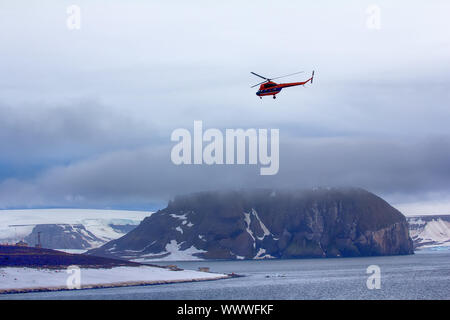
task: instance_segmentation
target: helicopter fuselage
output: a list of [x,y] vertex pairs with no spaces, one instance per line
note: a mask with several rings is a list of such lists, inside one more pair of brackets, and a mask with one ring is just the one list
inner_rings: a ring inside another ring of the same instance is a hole
[[305,84],[307,81],[305,82],[301,82],[287,83],[279,84],[272,82],[266,83],[261,85],[259,89],[256,93],[257,96],[264,96],[275,95],[279,93],[283,88],[301,85]]

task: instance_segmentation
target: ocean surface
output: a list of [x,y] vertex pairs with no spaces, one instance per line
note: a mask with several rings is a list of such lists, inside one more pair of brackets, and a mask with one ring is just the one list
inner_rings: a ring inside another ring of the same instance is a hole
[[[209,267],[212,272],[241,274],[245,277],[213,281],[144,286],[48,292],[0,295],[0,299],[419,299],[450,299],[450,251],[424,251],[408,256],[320,259],[229,261],[199,261],[193,262],[157,263],[161,265],[174,264],[186,269],[196,269],[200,267]],[[365,273],[370,265],[379,266],[381,273],[381,289],[368,289],[366,282],[370,274]]]

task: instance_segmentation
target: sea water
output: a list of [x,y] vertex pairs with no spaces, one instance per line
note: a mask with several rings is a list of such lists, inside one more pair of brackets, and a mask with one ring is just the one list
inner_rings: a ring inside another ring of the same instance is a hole
[[[186,269],[196,269],[200,267],[209,267],[211,272],[242,274],[244,277],[223,280],[133,287],[79,290],[0,295],[0,299],[450,299],[450,251],[422,251],[414,255],[402,256],[320,259],[261,260],[227,261],[208,261],[157,263],[161,265],[174,264]],[[368,267],[374,265],[380,267],[380,289],[368,289],[367,280],[372,274],[367,273]]]

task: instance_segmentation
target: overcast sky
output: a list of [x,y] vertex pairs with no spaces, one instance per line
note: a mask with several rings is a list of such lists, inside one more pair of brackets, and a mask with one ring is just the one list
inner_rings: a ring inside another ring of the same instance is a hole
[[[211,189],[256,187],[279,188],[297,188],[321,186],[350,186],[363,187],[383,197],[406,214],[450,213],[450,5],[450,1],[347,1],[345,6],[335,1],[137,1],[27,1],[1,1],[0,10],[0,208],[62,207],[152,209],[160,207],[175,194]],[[193,120],[202,120],[205,128],[276,128],[280,130],[280,170],[276,176],[260,176],[258,166],[175,166],[170,160],[170,133],[177,128],[193,129]],[[268,98],[260,100],[250,86],[260,81],[250,71],[271,77],[306,70],[286,81],[306,80],[314,68],[316,72],[315,84],[283,90],[276,100]],[[74,4],[81,8],[81,30],[69,30],[66,25],[68,6]],[[367,9],[371,4],[380,7],[381,29],[367,29]]]

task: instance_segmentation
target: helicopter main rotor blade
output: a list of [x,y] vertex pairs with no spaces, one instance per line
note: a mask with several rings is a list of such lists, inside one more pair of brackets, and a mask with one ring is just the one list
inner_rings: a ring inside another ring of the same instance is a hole
[[257,74],[253,72],[251,72],[252,74],[266,80],[271,80],[267,78]]
[[266,80],[266,81],[261,82],[255,85],[251,86],[251,88],[253,88],[260,85],[269,81],[270,80]]
[[278,79],[294,75],[299,74],[304,72],[305,71],[302,71],[298,72],[286,75],[281,76],[274,78],[270,79],[273,80]]

